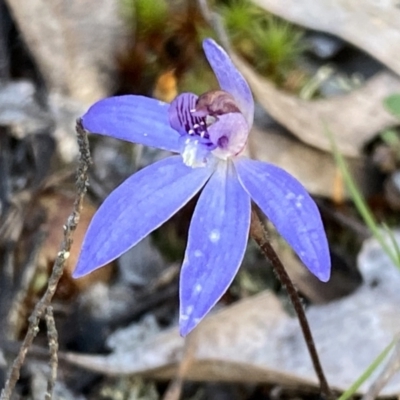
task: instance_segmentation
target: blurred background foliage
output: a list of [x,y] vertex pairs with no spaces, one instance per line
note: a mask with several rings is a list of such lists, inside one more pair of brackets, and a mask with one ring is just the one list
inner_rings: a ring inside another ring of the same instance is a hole
[[[148,1],[144,0],[121,0],[121,11],[131,31],[133,45],[118,56],[121,74],[120,93],[141,93],[146,92],[166,101],[170,101],[181,91],[205,92],[217,84],[208,66],[201,48],[202,38],[215,36],[212,29],[208,26],[197,6],[197,2],[169,2],[165,0]],[[247,0],[216,0],[214,6],[215,10],[219,12],[235,49],[243,58],[253,65],[260,74],[271,79],[275,84],[293,92],[298,92],[306,82],[306,72],[301,67],[301,59],[307,48],[302,29],[262,10]]]

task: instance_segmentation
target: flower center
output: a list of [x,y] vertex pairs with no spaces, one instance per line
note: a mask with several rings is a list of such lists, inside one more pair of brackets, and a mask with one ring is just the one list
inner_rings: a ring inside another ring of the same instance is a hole
[[246,142],[248,133],[248,126],[232,95],[222,90],[208,92],[198,97],[190,93],[185,93],[178,96],[171,104],[169,112],[170,126],[182,135],[182,155],[184,163],[192,167],[204,166],[212,158],[226,159],[237,154],[242,151]]

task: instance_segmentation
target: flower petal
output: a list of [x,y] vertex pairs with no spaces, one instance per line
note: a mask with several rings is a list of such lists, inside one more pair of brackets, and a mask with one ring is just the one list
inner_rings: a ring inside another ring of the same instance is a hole
[[203,190],[194,212],[190,227],[188,242],[180,278],[180,332],[184,336],[190,332],[210,310],[225,292],[231,283],[242,261],[246,247],[248,238],[250,221],[250,197],[243,189],[238,179],[231,162],[222,162]]
[[171,127],[182,135],[185,135],[189,133],[189,130],[193,129],[193,125],[200,123],[201,119],[192,115],[191,110],[195,109],[196,103],[198,97],[192,93],[182,93],[175,98],[171,103],[168,111],[169,113],[169,120]]
[[232,95],[235,99],[250,128],[253,124],[254,112],[254,103],[251,91],[246,81],[241,74],[236,68],[228,55],[222,47],[217,44],[214,40],[210,39],[203,40],[203,47],[207,58],[217,78],[221,88]]
[[115,138],[175,152],[179,152],[180,147],[179,140],[179,134],[170,126],[168,112],[169,104],[148,97],[131,95],[126,95],[107,98],[99,101],[92,106],[82,118],[83,125],[85,129],[92,133],[110,136]]
[[240,181],[252,198],[274,225],[282,237],[286,240],[309,270],[323,282],[328,281],[330,276],[330,254],[326,236],[318,208],[303,186],[293,177],[282,169],[270,164],[242,158],[236,161],[235,165]]
[[94,216],[86,234],[79,259],[73,276],[77,278],[87,274],[115,259],[132,247],[173,215],[197,193],[205,183],[213,172],[212,168],[200,168],[192,169],[183,164],[180,156],[172,156],[155,163],[131,176],[118,187],[108,196]]

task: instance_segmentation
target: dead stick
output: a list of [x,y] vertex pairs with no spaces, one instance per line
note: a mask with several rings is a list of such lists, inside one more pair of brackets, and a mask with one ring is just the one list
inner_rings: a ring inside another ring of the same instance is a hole
[[170,383],[164,395],[162,400],[180,400],[185,377],[192,366],[195,358],[195,354],[197,349],[197,331],[195,330],[191,332],[186,336],[182,358],[178,366],[178,371],[177,369],[176,375]]
[[46,291],[35,307],[29,318],[29,326],[27,332],[9,372],[4,388],[1,394],[0,400],[10,400],[10,398],[20,375],[20,370],[24,362],[27,353],[34,339],[39,331],[39,323],[51,301],[57,288],[58,283],[63,273],[65,263],[68,258],[72,243],[72,237],[80,218],[80,213],[82,208],[84,196],[87,190],[88,182],[87,171],[91,163],[90,152],[86,133],[82,126],[81,121],[78,120],[76,130],[80,153],[79,163],[76,180],[77,194],[74,203],[73,209],[64,226],[64,238],[59,252],[55,261]]
[[45,320],[46,322],[48,341],[50,356],[50,372],[48,378],[47,386],[47,390],[45,394],[45,400],[52,400],[57,376],[58,360],[58,333],[56,328],[52,306],[48,306],[46,310]]

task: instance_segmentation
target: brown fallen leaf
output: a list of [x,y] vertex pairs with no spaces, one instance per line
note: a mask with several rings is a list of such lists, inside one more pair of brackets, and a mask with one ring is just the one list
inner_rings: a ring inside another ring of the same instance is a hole
[[[74,197],[68,193],[58,191],[46,193],[41,195],[39,201],[41,205],[45,210],[47,216],[44,228],[47,234],[38,259],[38,264],[45,268],[48,273],[53,264],[59,250],[63,234],[62,228],[72,208]],[[85,233],[92,218],[96,210],[87,200],[81,214],[80,221],[74,235],[74,241],[72,245],[69,257],[66,262],[65,273],[61,281],[57,291],[59,295],[66,296],[75,290],[82,291],[92,284],[100,281],[105,283],[110,279],[112,272],[112,267],[109,265],[99,269],[88,275],[79,279],[73,279],[72,274],[76,265]]]
[[[47,286],[49,277],[63,240],[63,227],[72,209],[74,200],[74,193],[68,190],[68,186],[62,179],[70,176],[61,174],[48,179],[49,188],[36,192],[25,198],[21,196],[20,206],[24,200],[27,202],[20,211],[21,215],[15,212],[11,215],[15,231],[15,217],[24,217],[23,224],[19,229],[24,228],[23,234],[19,240],[17,255],[20,259],[18,263],[19,285],[12,294],[13,300],[8,313],[10,336],[17,338],[26,327],[28,316]],[[84,236],[95,210],[94,206],[87,202],[80,215],[80,221],[74,235],[74,240],[65,267],[64,273],[57,287],[56,296],[60,298],[70,299],[97,282],[108,282],[112,274],[112,266],[108,265],[83,278],[77,279],[72,279],[72,273],[75,267]],[[58,183],[57,190],[51,185]],[[25,255],[29,252],[29,258]]]
[[351,0],[321,0],[317,2],[310,0],[282,0],[278,1],[272,0],[251,0],[256,4],[270,12],[283,18],[312,29],[327,32],[336,35],[362,49],[380,61],[398,74],[400,74],[400,10],[397,1]]
[[14,17],[26,43],[36,62],[51,92],[59,92],[85,104],[89,104],[109,94],[113,88],[115,79],[116,61],[114,56],[119,46],[123,46],[127,36],[126,28],[119,12],[119,3],[113,0],[103,0],[100,7],[97,0],[54,0],[50,1],[42,0],[5,0]]
[[[317,388],[316,379],[297,320],[288,316],[279,301],[272,293],[264,292],[216,312],[201,323],[196,332],[196,350],[185,376],[186,379],[212,381],[259,382],[306,388]],[[359,266],[364,278],[364,284],[353,294],[328,304],[308,307],[307,314],[324,369],[331,387],[344,391],[360,376],[373,360],[392,340],[400,330],[400,320],[398,312],[400,305],[400,273],[391,263],[374,239],[369,239],[365,243],[359,258]],[[132,343],[128,340],[119,343],[119,348],[109,355],[88,355],[68,353],[63,356],[73,364],[110,375],[129,374],[171,379],[176,375],[179,362],[183,354],[184,340],[179,336],[177,328],[148,337],[140,343]],[[383,390],[381,394],[394,395],[400,391],[400,376],[396,375]],[[373,376],[360,388],[360,393],[364,393]]]
[[272,117],[302,141],[312,146],[330,152],[331,146],[326,130],[329,129],[333,136],[340,152],[344,155],[350,157],[360,157],[363,146],[382,130],[397,123],[396,119],[383,108],[383,99],[392,93],[400,91],[400,79],[388,72],[383,72],[370,79],[364,86],[347,94],[327,99],[311,101],[301,99],[277,88],[269,81],[258,74],[248,64],[235,54],[231,54],[235,63],[250,85],[256,99],[267,111]]
[[[331,198],[335,198],[337,191],[337,177],[339,172],[332,155],[324,151],[311,147],[275,128],[263,129],[257,126],[254,126],[249,137],[247,152],[253,158],[274,164],[284,169],[298,179],[306,188],[311,193],[315,195]],[[363,194],[368,194],[374,189],[371,183],[371,169],[363,158],[355,159],[349,158],[347,161],[349,169]],[[342,181],[342,200],[349,197]]]

